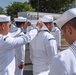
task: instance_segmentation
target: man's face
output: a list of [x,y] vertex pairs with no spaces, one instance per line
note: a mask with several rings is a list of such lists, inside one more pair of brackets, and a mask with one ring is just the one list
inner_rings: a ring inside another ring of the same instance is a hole
[[64,25],[64,27],[62,29],[62,34],[68,43],[71,44],[71,31],[69,27],[70,26]]
[[47,22],[49,23],[44,23],[47,27],[49,30],[50,32],[53,26],[53,23],[51,22]]
[[3,24],[5,24],[4,27],[5,34],[8,34],[9,30],[10,32],[10,27],[11,23],[9,22],[5,23]]

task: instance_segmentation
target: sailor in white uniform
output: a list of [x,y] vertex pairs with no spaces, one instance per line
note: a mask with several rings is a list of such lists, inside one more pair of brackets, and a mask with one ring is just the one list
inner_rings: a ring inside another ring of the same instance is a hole
[[[17,37],[13,38],[12,38],[8,36],[7,35],[10,30],[10,16],[2,15],[0,15],[0,75],[14,75],[15,65],[15,64],[14,60],[12,64],[12,59],[13,61],[15,56],[14,55],[14,48],[18,47],[25,44],[29,42],[35,37],[38,32],[38,31],[43,25],[43,23],[42,22],[38,22],[37,24],[37,28],[35,29],[34,29],[27,34],[26,34],[22,36],[20,36],[16,38]],[[10,68],[11,69],[8,68],[9,66]]]
[[[23,75],[24,59],[25,59],[25,45],[23,45],[20,47],[15,48],[15,64],[16,64],[15,75]],[[15,37],[21,36],[24,35],[24,32],[23,31],[26,29],[25,26],[27,24],[27,18],[19,17],[18,18],[14,18],[14,20],[16,25],[11,25],[11,30],[10,30],[10,34],[12,34],[14,35],[17,34]],[[22,30],[22,32],[21,32],[18,34],[19,27]],[[12,33],[15,33],[15,34]],[[10,35],[11,36],[11,35]]]
[[56,20],[56,24],[59,26],[62,31],[62,33],[66,40],[70,45],[67,49],[57,54],[53,59],[50,67],[50,71],[49,75],[76,75],[76,8],[71,8],[73,9],[70,9],[65,12]]
[[38,33],[36,37],[30,42],[30,56],[33,66],[33,75],[48,75],[49,71],[50,67],[49,69],[51,61],[51,60],[57,53],[57,44],[55,38],[54,39],[53,35],[50,34],[49,28],[49,24],[46,24],[47,21],[50,23],[54,20],[53,19],[52,17],[49,18],[48,16],[48,20],[45,15],[44,17],[43,15],[43,17],[39,19],[43,22],[45,23],[43,24],[45,24],[42,28]]
[[[15,24],[11,24],[10,29],[10,31],[7,36],[11,37],[15,37],[19,35],[21,32],[22,34],[22,30],[14,25]],[[7,68],[9,72],[9,75],[13,74],[11,75],[13,75],[16,69],[14,68],[17,66],[13,66],[17,63],[15,63],[16,61],[15,57],[14,57],[12,61],[10,63]],[[13,49],[13,51],[11,55],[15,56],[15,55],[16,51],[15,53],[16,50],[15,49],[17,48]],[[12,66],[12,70],[11,68]],[[23,50],[22,49],[22,51],[23,51]],[[19,52],[20,52],[20,51],[19,50]]]
[[55,37],[57,44],[58,48],[58,52],[60,52],[61,48],[61,32],[59,28],[55,26],[54,27],[54,22],[53,25],[51,29],[51,32],[50,33]]

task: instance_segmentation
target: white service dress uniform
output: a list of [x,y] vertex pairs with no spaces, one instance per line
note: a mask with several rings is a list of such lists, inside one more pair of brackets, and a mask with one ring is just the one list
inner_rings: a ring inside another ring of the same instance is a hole
[[[19,69],[19,67],[18,66],[20,63],[23,63],[24,64],[24,59],[25,59],[25,45],[22,45],[22,46],[15,48],[15,64],[16,64],[15,75],[23,75],[23,69]],[[22,28],[18,28],[18,27],[16,27],[15,25],[11,25],[10,35],[12,38],[13,36],[15,37],[18,37],[24,35],[23,31],[21,30],[21,32],[20,33],[18,32],[19,31],[19,29],[22,29]],[[17,34],[16,36],[14,36],[14,35]],[[14,34],[14,33],[16,33]],[[13,35],[13,36],[12,36]]]
[[30,58],[32,62],[33,66],[33,75],[48,75],[50,67],[51,60],[57,53],[57,44],[55,39],[50,33],[50,32],[45,25],[44,25],[40,31],[39,31],[37,35],[30,43]]
[[[24,35],[16,38],[16,37],[15,38],[9,37],[9,36],[4,36],[0,34],[0,75],[14,75],[14,71],[15,71],[15,62],[13,60],[14,60],[14,58],[15,56],[14,56],[14,48],[24,45],[24,44],[26,44],[31,41],[37,35],[38,31],[37,29],[34,29],[30,31],[30,32]],[[9,65],[11,65],[9,66]],[[8,68],[8,67],[10,67]],[[13,61],[13,62],[12,61]],[[12,65],[11,64],[12,64]],[[10,69],[9,69],[10,68]]]
[[[61,47],[61,32],[57,27],[53,26],[51,32],[50,33],[55,37],[57,44],[58,48]],[[60,52],[59,48],[58,51],[59,52]]]
[[[49,75],[76,75],[76,41],[74,42],[72,43],[74,44],[72,44],[68,47],[69,48],[61,52],[57,55],[56,55],[52,61],[50,68],[50,72]],[[70,55],[70,56],[69,57],[69,55]],[[65,61],[65,59],[66,59],[66,60]]]
[[[14,57],[12,61],[10,63],[7,68],[9,73],[7,74],[11,75],[14,75],[15,69],[15,49],[12,50],[12,55],[11,53],[12,57]],[[11,28],[9,34],[8,32],[7,38],[8,36],[11,37],[15,37],[21,33],[23,31],[19,28],[18,28],[13,24],[11,24]],[[15,32],[14,33],[14,31],[15,31]],[[11,32],[11,33],[10,34],[10,32]]]
[[[23,69],[19,69],[18,65],[21,63],[25,64],[24,63],[25,57],[25,45],[23,45],[20,47],[15,48],[15,56],[16,66],[15,75],[23,75]],[[15,37],[21,36],[25,33],[21,32],[18,36]]]

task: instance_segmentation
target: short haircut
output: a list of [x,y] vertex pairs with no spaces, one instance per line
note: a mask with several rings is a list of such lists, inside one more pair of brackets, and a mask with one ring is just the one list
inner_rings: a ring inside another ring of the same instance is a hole
[[72,27],[76,30],[76,17],[70,20],[62,26],[62,28],[66,25],[70,25]]
[[1,25],[4,23],[9,23],[7,22],[0,22],[0,26]]
[[25,23],[26,22],[16,22],[16,26],[19,27],[23,26],[21,25]]

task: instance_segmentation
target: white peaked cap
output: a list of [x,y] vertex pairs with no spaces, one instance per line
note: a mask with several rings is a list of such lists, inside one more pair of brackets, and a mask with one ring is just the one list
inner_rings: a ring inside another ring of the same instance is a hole
[[10,16],[2,15],[0,15],[0,22],[6,22],[10,21]]
[[71,8],[73,9],[70,9],[63,13],[56,21],[56,23],[59,27],[60,28],[66,23],[70,20],[76,17],[76,8]]
[[43,22],[53,22],[53,16],[49,15],[44,15],[43,17],[38,20],[41,20]]
[[21,17],[17,17],[19,18],[14,18],[14,21],[19,22],[26,22],[27,20],[27,18]]

